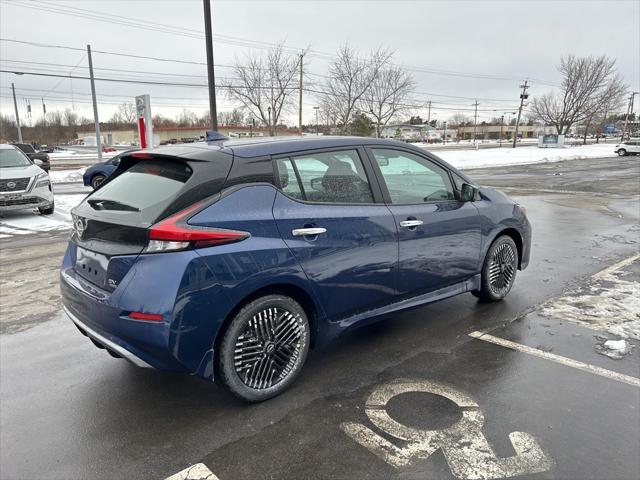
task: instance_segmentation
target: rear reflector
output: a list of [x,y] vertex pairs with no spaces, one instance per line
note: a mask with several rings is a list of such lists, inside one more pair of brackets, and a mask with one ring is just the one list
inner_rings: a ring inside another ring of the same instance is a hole
[[154,314],[139,312],[132,312],[127,316],[130,318],[134,320],[153,321],[163,321],[163,316],[159,314]]
[[178,250],[191,246],[197,248],[233,243],[249,237],[249,232],[194,226],[189,225],[185,222],[193,212],[202,206],[202,203],[198,203],[169,217],[149,228],[149,244],[146,251],[151,252]]

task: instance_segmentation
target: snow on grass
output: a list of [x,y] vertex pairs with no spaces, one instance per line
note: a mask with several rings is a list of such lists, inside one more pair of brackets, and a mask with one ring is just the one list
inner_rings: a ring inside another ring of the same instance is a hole
[[70,210],[81,202],[85,195],[81,194],[55,195],[55,212],[51,215],[39,215],[37,209],[27,209],[0,213],[0,238],[7,238],[16,235],[24,235],[52,231],[70,229],[72,224]]
[[84,168],[77,169],[50,171],[49,174],[52,183],[63,183],[78,182],[82,182],[82,177],[86,170],[86,167],[82,167]]
[[[438,150],[435,154],[455,167],[462,170],[472,168],[519,165],[552,162],[575,159],[610,157],[616,156],[613,144],[594,144],[596,145],[575,146],[560,148],[519,147],[514,149],[506,147],[500,148],[473,150]],[[415,144],[429,150],[429,145]]]

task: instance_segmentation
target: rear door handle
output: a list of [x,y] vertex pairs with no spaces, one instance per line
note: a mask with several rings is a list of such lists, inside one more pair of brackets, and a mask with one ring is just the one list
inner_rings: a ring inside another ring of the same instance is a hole
[[320,227],[314,227],[312,228],[307,228],[293,229],[292,231],[292,235],[295,236],[313,236],[326,233],[328,231],[324,228]]
[[399,223],[400,227],[407,228],[417,227],[418,226],[423,225],[423,221],[419,220],[404,220],[406,221],[402,221]]

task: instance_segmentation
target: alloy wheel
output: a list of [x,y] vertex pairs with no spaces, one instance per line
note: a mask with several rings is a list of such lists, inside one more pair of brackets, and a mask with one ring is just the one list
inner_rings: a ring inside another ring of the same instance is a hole
[[234,354],[234,365],[237,376],[247,387],[258,390],[262,390],[270,388],[284,380],[294,369],[297,363],[301,361],[302,341],[305,337],[306,323],[301,320],[300,316],[281,308],[271,307],[262,310],[255,314],[247,323],[246,327],[236,340]]
[[517,256],[511,244],[502,242],[494,252],[491,261],[489,271],[489,287],[494,295],[499,296],[504,296],[510,290],[515,274],[517,267]]

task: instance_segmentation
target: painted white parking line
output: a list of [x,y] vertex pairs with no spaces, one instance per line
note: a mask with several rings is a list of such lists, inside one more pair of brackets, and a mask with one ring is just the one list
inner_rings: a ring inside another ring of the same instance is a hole
[[203,463],[199,463],[191,466],[171,476],[166,478],[165,480],[219,480],[217,476],[211,472],[207,466]]
[[485,333],[478,331],[468,333],[471,337],[535,356],[561,364],[607,378],[640,387],[640,379],[582,362],[524,345]]
[[[390,436],[403,442],[403,446],[397,446],[365,425],[349,422],[341,424],[342,430],[355,441],[395,468],[403,468],[418,459],[426,459],[438,450],[442,451],[452,473],[456,478],[468,480],[475,479],[499,479],[543,472],[552,469],[555,462],[540,446],[533,436],[524,432],[510,432],[509,438],[516,455],[509,457],[499,457],[482,431],[485,417],[478,404],[465,392],[443,383],[424,380],[397,380],[374,389],[365,403],[365,412],[373,425]],[[462,418],[451,427],[435,430],[422,430],[401,423],[393,419],[385,409],[393,397],[410,392],[430,393],[444,397],[458,405],[462,411]]]

